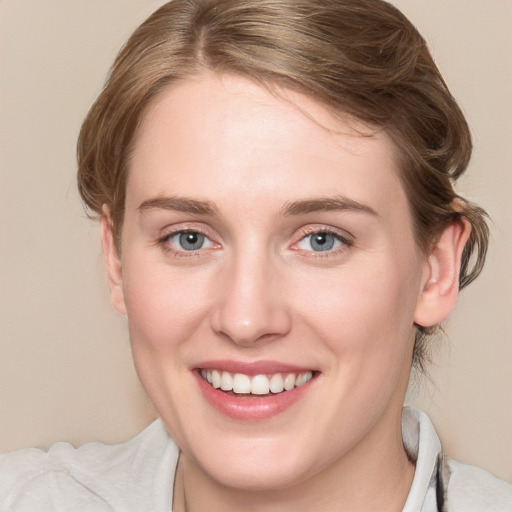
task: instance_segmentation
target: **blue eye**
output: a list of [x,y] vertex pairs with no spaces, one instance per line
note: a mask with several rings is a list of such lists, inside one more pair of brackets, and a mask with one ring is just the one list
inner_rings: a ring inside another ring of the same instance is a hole
[[171,235],[168,239],[169,243],[175,247],[180,250],[187,251],[194,251],[202,249],[208,247],[212,246],[212,242],[204,235],[202,233],[189,231],[180,231]]
[[335,235],[328,232],[317,232],[308,235],[301,239],[298,244],[298,247],[302,250],[321,252],[329,251],[333,249],[336,249],[342,245],[341,237]]

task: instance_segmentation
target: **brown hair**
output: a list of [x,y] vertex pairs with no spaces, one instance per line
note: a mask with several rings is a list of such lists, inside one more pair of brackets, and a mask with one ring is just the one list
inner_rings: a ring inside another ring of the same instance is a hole
[[[241,75],[270,88],[275,85],[296,90],[317,100],[335,113],[351,117],[387,131],[397,146],[404,187],[410,202],[417,243],[426,253],[446,224],[466,218],[472,226],[470,238],[464,250],[459,282],[461,289],[477,277],[483,266],[488,240],[485,212],[456,194],[452,185],[466,170],[472,150],[471,136],[464,116],[448,89],[428,50],[425,40],[399,10],[382,0],[173,0],[156,11],[133,34],[118,55],[104,88],[85,119],[78,140],[78,186],[84,202],[91,212],[100,214],[104,204],[109,208],[118,241],[123,219],[127,166],[134,135],[150,102],[169,85],[205,70]],[[421,368],[425,360],[426,336],[433,330],[419,328],[415,349],[415,364]]]

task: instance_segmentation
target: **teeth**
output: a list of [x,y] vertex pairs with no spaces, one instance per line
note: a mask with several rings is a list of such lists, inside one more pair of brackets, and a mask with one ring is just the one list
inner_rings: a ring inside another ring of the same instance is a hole
[[[211,373],[211,381],[209,381],[213,386],[215,388],[220,388],[221,384],[221,377],[220,373],[216,370],[213,370]],[[210,372],[207,373],[210,374]]]
[[294,374],[289,374],[284,380],[284,389],[286,390],[290,390],[294,388],[295,386],[295,381],[296,379]]
[[251,379],[246,375],[238,373],[234,375],[233,382],[233,392],[239,394],[246,394],[251,393]]
[[279,372],[271,376],[263,375],[257,375],[251,378],[247,375],[239,373],[233,374],[216,370],[203,370],[201,372],[201,376],[215,388],[219,388],[225,391],[232,391],[237,394],[268,395],[270,392],[275,394],[290,390],[295,387],[299,387],[311,380],[313,376],[313,372],[309,371],[297,374],[290,373],[284,377]]
[[225,391],[231,391],[233,388],[233,378],[230,373],[226,372],[222,372],[220,388]]
[[253,377],[251,383],[251,390],[252,394],[263,395],[268,394],[270,389],[270,383],[268,378],[264,375],[258,375]]
[[283,378],[281,374],[274,374],[270,380],[270,391],[273,393],[279,393],[283,391],[284,389],[284,383]]
[[311,380],[312,376],[312,372],[306,372],[298,375],[295,382],[295,386],[297,387],[301,386]]

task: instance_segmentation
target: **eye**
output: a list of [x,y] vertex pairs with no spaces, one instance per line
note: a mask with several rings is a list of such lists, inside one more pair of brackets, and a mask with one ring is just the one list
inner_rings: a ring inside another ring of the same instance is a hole
[[210,239],[205,235],[199,232],[193,231],[178,231],[166,237],[166,241],[175,249],[181,251],[195,251],[211,247],[214,245]]
[[343,244],[348,245],[348,241],[339,235],[337,234],[326,231],[317,231],[304,236],[297,244],[297,248],[301,250],[307,251],[322,252],[335,250],[342,246]]

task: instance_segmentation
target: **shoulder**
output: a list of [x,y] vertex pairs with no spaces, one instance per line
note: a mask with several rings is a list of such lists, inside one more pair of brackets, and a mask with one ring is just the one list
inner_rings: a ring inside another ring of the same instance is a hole
[[178,453],[177,447],[169,438],[161,421],[157,420],[130,441],[115,445],[107,445],[96,442],[86,444],[77,449],[66,443],[56,443],[47,451],[29,448],[0,455],[0,507],[1,511],[48,510],[94,510],[99,512],[114,510],[154,510],[167,509]]
[[449,476],[447,493],[448,503],[448,510],[451,512],[512,512],[512,485],[496,477],[483,469],[476,467],[462,464],[452,460],[447,460],[446,465]]

